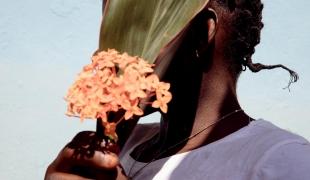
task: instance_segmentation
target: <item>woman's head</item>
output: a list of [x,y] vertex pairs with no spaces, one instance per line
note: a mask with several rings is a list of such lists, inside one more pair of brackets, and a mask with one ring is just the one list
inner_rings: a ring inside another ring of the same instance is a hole
[[242,65],[247,66],[247,61],[251,58],[255,51],[255,46],[260,43],[260,39],[261,29],[263,28],[262,17],[262,13],[263,5],[261,0],[211,0],[209,5],[217,14],[221,28],[225,28],[224,29],[227,35],[226,49],[225,50],[227,59],[231,61],[231,69],[233,73],[239,74],[242,69]]
[[291,80],[289,84],[298,80],[298,76],[295,72],[280,64],[278,65],[265,65],[258,63],[252,63],[252,56],[255,51],[255,46],[260,43],[260,39],[261,31],[263,27],[262,16],[263,5],[261,0],[210,0],[208,7],[208,11],[207,16],[203,17],[211,18],[215,18],[217,23],[216,28],[220,37],[220,42],[216,42],[217,45],[222,44],[220,47],[217,46],[221,51],[228,64],[229,71],[237,78],[241,71],[249,68],[253,72],[258,72],[263,69],[273,69],[279,67],[285,69],[289,72],[291,76]]

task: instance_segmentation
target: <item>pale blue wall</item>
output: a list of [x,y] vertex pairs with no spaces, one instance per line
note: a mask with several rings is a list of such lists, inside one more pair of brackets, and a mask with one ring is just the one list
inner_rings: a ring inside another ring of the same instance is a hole
[[[99,28],[101,17],[101,4],[99,0],[55,0],[47,1],[37,0],[9,1],[1,0],[0,13],[0,115],[0,179],[16,180],[21,179],[42,179],[47,165],[56,155],[61,147],[72,138],[75,133],[83,129],[94,129],[94,122],[81,123],[76,119],[67,118],[64,114],[65,110],[65,103],[62,98],[77,73],[83,65],[89,62],[89,57],[97,46]],[[308,70],[310,63],[307,56],[310,49],[310,18],[310,2],[306,0],[288,1],[286,3],[282,0],[267,0],[265,4],[265,21],[266,27],[263,32],[262,43],[258,48],[254,59],[261,62],[273,64],[278,63],[286,64],[299,72],[301,78],[299,83],[292,85],[290,94],[287,90],[282,90],[287,84],[289,77],[285,71],[277,70],[257,74],[245,73],[241,77],[239,87],[239,94],[242,105],[247,112],[257,118],[261,117],[269,120],[284,128],[300,134],[310,139],[310,127],[308,122],[310,114],[310,96],[306,93],[310,92],[310,75]],[[155,115],[145,121],[152,121],[159,117]]]
[[287,1],[279,0],[265,0],[264,18],[265,26],[262,35],[262,39],[261,43],[258,47],[253,60],[269,64],[277,64],[281,63],[290,67],[298,72],[300,76],[299,82],[291,85],[291,92],[281,89],[286,86],[289,80],[289,76],[287,72],[282,70],[275,70],[263,72],[256,74],[246,72],[241,77],[239,87],[239,96],[245,110],[255,117],[259,117],[267,119],[284,128],[302,135],[310,140],[310,125],[309,121],[310,111],[310,70],[309,72],[310,64],[309,56],[310,48],[310,1],[306,0]]

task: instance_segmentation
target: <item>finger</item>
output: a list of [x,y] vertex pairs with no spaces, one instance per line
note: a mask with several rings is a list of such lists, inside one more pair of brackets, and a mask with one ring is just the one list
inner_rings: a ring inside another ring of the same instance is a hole
[[47,177],[46,175],[45,180],[91,180],[91,179],[76,175],[72,174],[65,173],[61,172],[52,172],[54,173],[50,173]]
[[127,177],[124,172],[122,168],[119,166],[111,170],[90,169],[88,168],[90,167],[78,167],[74,168],[76,172],[60,172],[56,170],[55,170],[53,166],[49,166],[46,172],[44,180],[81,180],[100,179],[112,179],[127,180]]
[[119,164],[117,155],[110,153],[104,153],[97,151],[95,152],[93,157],[90,158],[85,156],[83,157],[74,157],[73,159],[74,150],[67,147],[62,150],[58,156],[54,161],[48,168],[46,172],[46,179],[54,179],[52,180],[59,179],[85,179],[89,178],[94,179],[113,179],[117,176],[116,166]]
[[68,167],[71,167],[72,165],[83,166],[87,166],[92,167],[98,169],[112,169],[116,167],[119,163],[119,159],[117,155],[113,153],[109,152],[107,152],[95,151],[92,157],[84,156],[80,155],[78,156],[74,156],[75,150],[67,147],[61,152],[59,159],[59,161],[63,162],[67,162]]
[[81,164],[96,167],[94,168],[110,169],[114,168],[119,164],[118,156],[110,151],[114,151],[117,146],[117,144],[109,143],[107,139],[102,139],[97,133],[90,131],[85,131],[77,134],[69,144],[65,147],[61,153],[60,158],[62,160],[70,162],[73,164]]

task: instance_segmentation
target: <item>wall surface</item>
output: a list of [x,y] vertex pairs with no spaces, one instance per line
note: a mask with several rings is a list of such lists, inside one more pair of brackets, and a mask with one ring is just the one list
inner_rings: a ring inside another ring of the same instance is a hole
[[[0,179],[18,180],[23,179],[43,179],[44,173],[47,166],[57,154],[60,149],[78,132],[85,129],[94,129],[94,122],[87,121],[81,124],[78,119],[68,118],[64,114],[66,106],[62,98],[70,84],[83,65],[89,62],[89,57],[97,47],[99,27],[101,19],[101,2],[97,0],[59,0],[43,1],[39,0],[7,1],[1,0],[0,13],[0,149]],[[263,31],[261,44],[258,46],[254,60],[268,64],[285,64],[299,72],[300,80],[297,84],[292,84],[291,91],[281,89],[286,86],[289,79],[288,73],[281,70],[266,71],[256,74],[246,72],[241,76],[238,88],[238,94],[243,108],[253,117],[267,119],[283,128],[299,134],[310,140],[309,112],[310,102],[310,73],[308,69],[310,65],[308,57],[310,42],[310,10],[310,1],[302,0],[282,2],[284,0],[265,1],[264,21],[266,26]],[[160,116],[156,114],[146,118],[143,122],[157,121]]]

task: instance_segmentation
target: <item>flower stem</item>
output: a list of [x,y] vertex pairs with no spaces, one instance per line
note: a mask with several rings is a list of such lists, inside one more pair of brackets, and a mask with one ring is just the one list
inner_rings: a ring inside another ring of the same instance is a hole
[[153,103],[151,102],[141,101],[140,104],[151,105]]
[[104,127],[103,127],[101,118],[97,118],[96,127],[96,132],[98,136],[103,138],[104,136]]
[[124,116],[123,116],[116,122],[116,126],[117,125],[124,120]]

